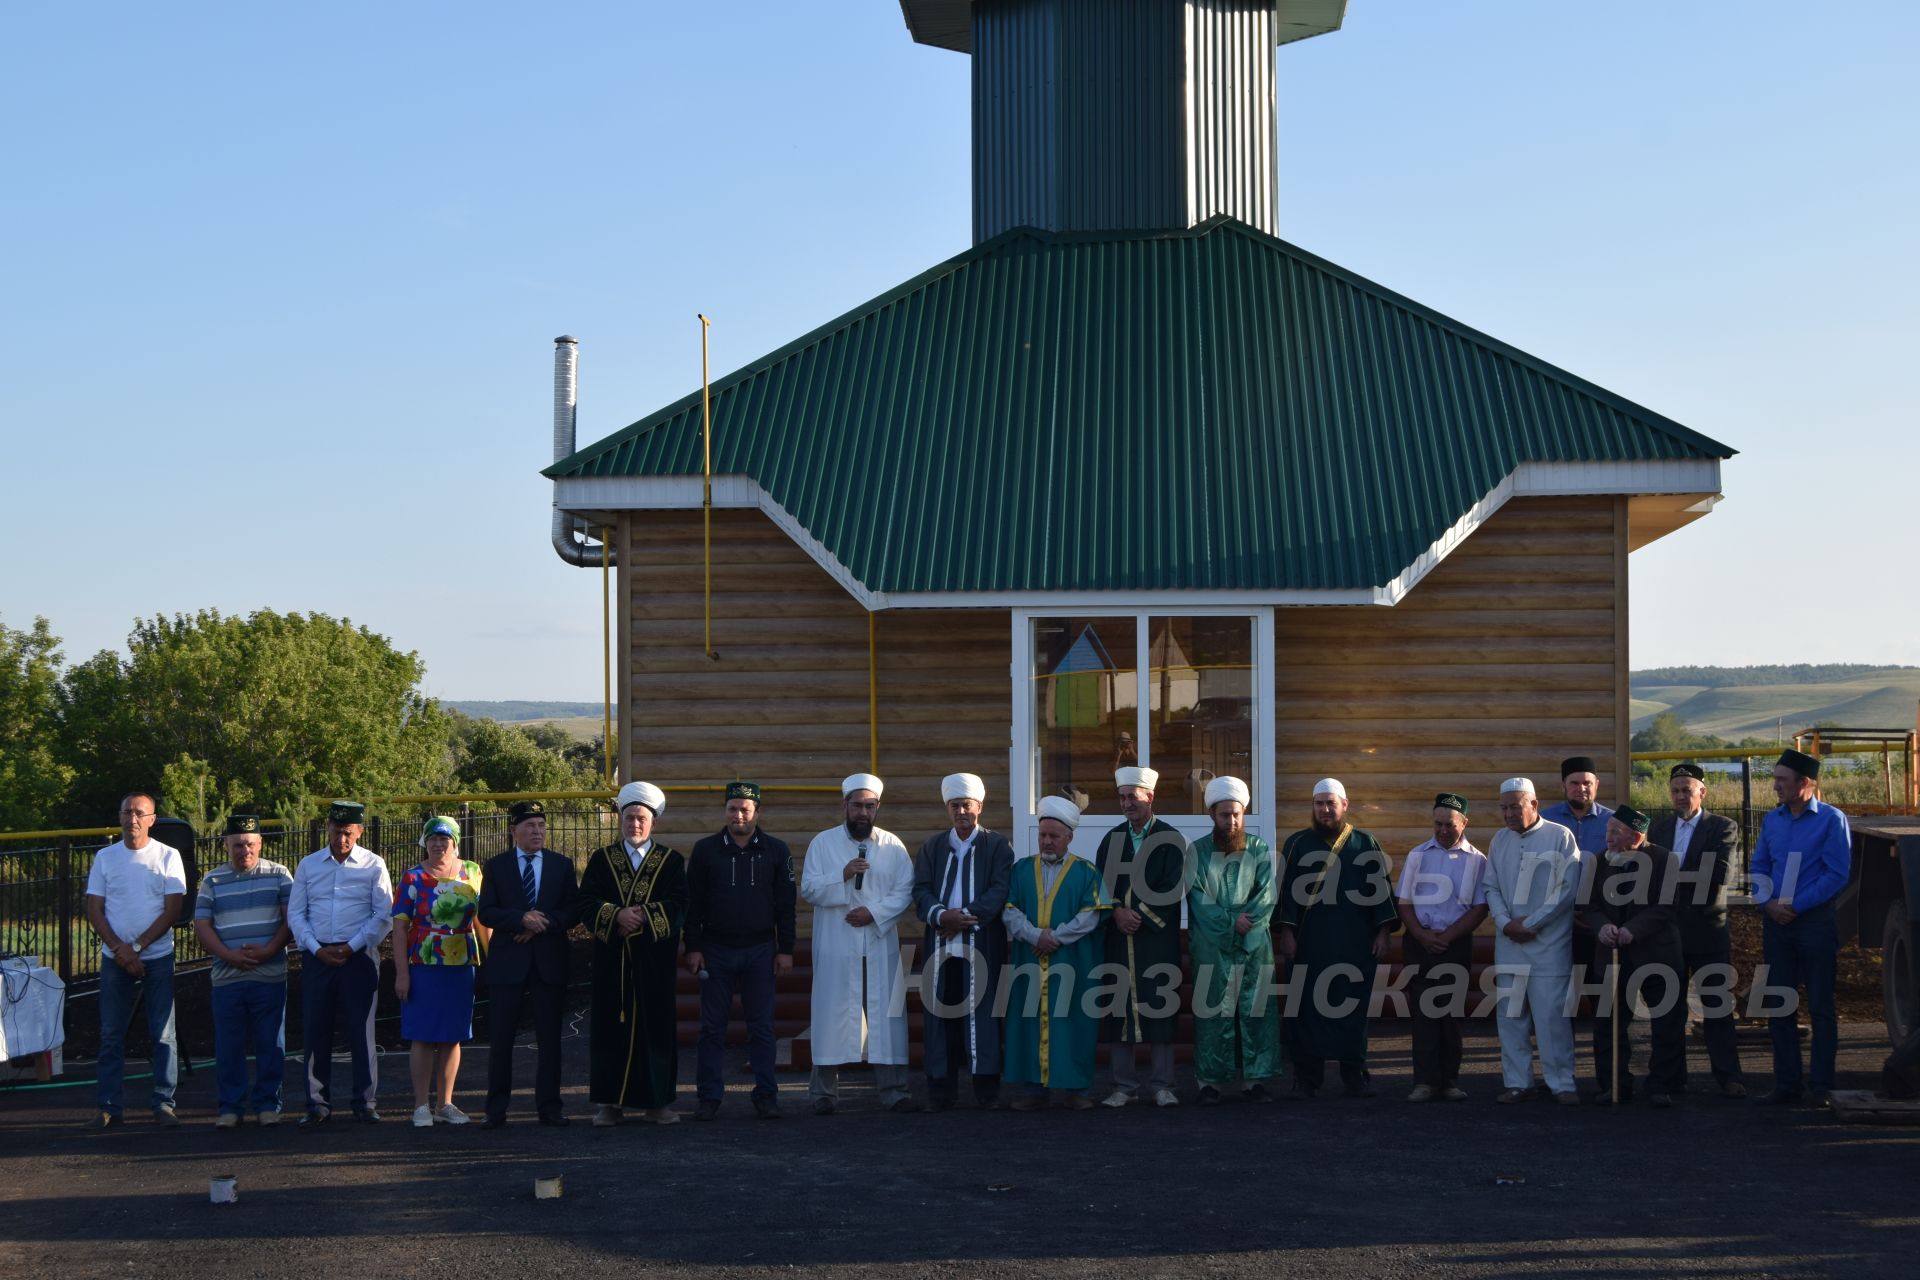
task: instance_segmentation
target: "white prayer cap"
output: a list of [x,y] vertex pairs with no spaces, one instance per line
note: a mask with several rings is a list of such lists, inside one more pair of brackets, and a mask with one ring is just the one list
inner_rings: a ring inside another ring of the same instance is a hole
[[1209,811],[1217,804],[1225,800],[1236,800],[1244,807],[1250,805],[1250,791],[1247,785],[1239,779],[1225,776],[1217,776],[1207,784],[1204,794],[1204,805]]
[[1315,783],[1312,794],[1314,799],[1324,795],[1332,795],[1344,799],[1348,798],[1346,790],[1342,782],[1335,778],[1328,777]]
[[1065,796],[1049,795],[1040,800],[1037,807],[1038,816],[1043,819],[1052,819],[1061,823],[1071,830],[1077,829],[1081,816],[1081,809]]
[[880,778],[870,773],[856,773],[849,776],[842,781],[842,794],[844,798],[859,790],[869,790],[877,800],[883,795],[884,783]]
[[633,781],[622,787],[616,798],[617,809],[623,812],[626,807],[633,804],[640,804],[649,808],[656,817],[663,811],[666,805],[666,797],[660,788],[650,783],[642,781]]
[[983,803],[987,795],[984,781],[977,775],[970,773],[956,773],[948,775],[942,780],[941,787],[943,804],[961,798],[969,798]]
[[1137,787],[1153,793],[1157,788],[1159,773],[1151,768],[1133,767],[1124,767],[1116,770],[1114,775],[1116,787]]
[[1503,781],[1500,786],[1501,794],[1512,793],[1537,794],[1534,782],[1527,777],[1514,777]]

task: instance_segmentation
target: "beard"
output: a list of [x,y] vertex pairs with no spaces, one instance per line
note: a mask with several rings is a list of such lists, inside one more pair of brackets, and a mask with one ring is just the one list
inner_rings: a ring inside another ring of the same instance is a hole
[[862,818],[858,819],[848,819],[845,825],[850,836],[857,841],[866,841],[871,835],[873,828],[873,820],[869,818]]
[[1329,839],[1337,836],[1342,828],[1344,822],[1336,822],[1330,825],[1324,824],[1316,817],[1312,822],[1313,829],[1320,835]]
[[1246,835],[1244,829],[1228,832],[1216,826],[1213,832],[1213,838],[1216,851],[1229,854],[1243,852],[1246,846]]

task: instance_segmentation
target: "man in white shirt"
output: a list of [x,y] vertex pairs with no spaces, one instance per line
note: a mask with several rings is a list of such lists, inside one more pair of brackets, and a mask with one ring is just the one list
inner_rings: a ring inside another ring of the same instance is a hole
[[1457,1085],[1462,1056],[1462,1022],[1469,993],[1474,932],[1488,914],[1484,881],[1487,858],[1466,839],[1468,800],[1455,792],[1436,795],[1432,815],[1434,836],[1411,851],[1404,862],[1397,892],[1399,915],[1404,927],[1403,964],[1412,975],[1407,988],[1412,1024],[1412,1057],[1416,1083],[1408,1101],[1463,1100],[1468,1096]]
[[97,1062],[97,1114],[89,1126],[102,1128],[121,1123],[125,1038],[135,999],[143,999],[152,1051],[151,1104],[156,1124],[178,1125],[174,1105],[177,1071],[173,990],[174,960],[171,928],[182,911],[186,889],[184,864],[178,851],[149,837],[158,810],[154,795],[136,790],[122,799],[118,813],[123,838],[94,855],[84,898],[88,920],[103,944],[99,994],[100,1039]]
[[1573,971],[1573,915],[1582,869],[1582,855],[1571,829],[1542,818],[1535,786],[1528,778],[1512,778],[1502,784],[1500,805],[1505,828],[1494,835],[1484,882],[1488,908],[1497,929],[1495,949],[1499,998],[1496,1012],[1504,1087],[1495,1101],[1514,1104],[1532,1094],[1532,1053],[1528,1041],[1529,1025],[1535,1038],[1546,1088],[1561,1105],[1578,1105],[1569,994]]
[[816,1115],[830,1115],[837,1109],[840,1064],[870,1062],[882,1106],[900,1113],[914,1110],[908,1082],[908,1039],[898,932],[899,919],[912,907],[913,864],[903,841],[875,824],[885,784],[877,776],[863,773],[849,776],[842,784],[845,821],[813,837],[804,859],[799,895],[813,906],[810,1051],[813,1061],[810,1095]]
[[306,1068],[307,1112],[299,1127],[310,1130],[328,1123],[334,1105],[330,1085],[335,1022],[342,1023],[352,1066],[351,1105],[357,1120],[377,1124],[374,1017],[379,978],[378,947],[390,930],[393,896],[389,872],[382,858],[357,843],[364,829],[364,805],[338,800],[328,809],[328,846],[304,857],[297,868],[288,906],[288,924],[303,954],[302,973]]

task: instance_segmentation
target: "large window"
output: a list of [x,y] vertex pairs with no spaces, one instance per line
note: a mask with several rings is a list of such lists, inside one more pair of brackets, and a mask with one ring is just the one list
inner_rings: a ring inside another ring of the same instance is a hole
[[1257,618],[1245,614],[1185,615],[1128,612],[1104,616],[1033,616],[1028,619],[1031,658],[1028,690],[1032,795],[1069,794],[1092,814],[1114,813],[1113,770],[1123,765],[1149,765],[1161,773],[1154,809],[1161,815],[1199,815],[1206,783],[1219,774],[1240,777],[1262,792],[1256,772],[1264,765],[1255,747]]

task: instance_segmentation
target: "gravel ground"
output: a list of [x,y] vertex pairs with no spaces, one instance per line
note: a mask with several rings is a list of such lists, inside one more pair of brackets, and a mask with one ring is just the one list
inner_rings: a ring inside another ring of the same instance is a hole
[[[86,1133],[90,1088],[0,1092],[0,1274],[76,1276],[361,1274],[464,1275],[501,1268],[672,1275],[857,1274],[1106,1276],[1113,1274],[1248,1277],[1272,1274],[1665,1276],[1826,1275],[1911,1277],[1920,1248],[1920,1129],[1848,1125],[1813,1110],[1777,1111],[1695,1094],[1673,1110],[1494,1106],[1498,1048],[1489,1033],[1469,1037],[1465,1103],[1408,1106],[1408,1039],[1392,1028],[1375,1036],[1376,1099],[1091,1112],[883,1114],[861,1082],[839,1116],[810,1115],[799,1078],[783,1080],[784,1120],[755,1121],[738,1075],[718,1122],[592,1130],[583,1086],[568,1089],[571,1129],[544,1129],[519,1114],[505,1131],[409,1128],[404,1058],[383,1060],[383,1126],[336,1122],[324,1131],[211,1129],[211,1069],[182,1082],[179,1130],[153,1127],[134,1093],[124,1129]],[[1844,1024],[1840,1087],[1872,1088],[1886,1047],[1879,1026]],[[477,1113],[488,1053],[473,1047],[456,1098]],[[231,1172],[240,1179],[237,1205],[210,1205],[208,1179]],[[1743,1043],[1752,1087],[1766,1087],[1764,1045]],[[535,1201],[534,1178],[563,1175],[563,1199]],[[583,1044],[570,1036],[567,1080],[585,1080]],[[1691,1046],[1696,1081],[1707,1076],[1698,1044]],[[299,1071],[289,1067],[289,1099],[299,1098]]]

